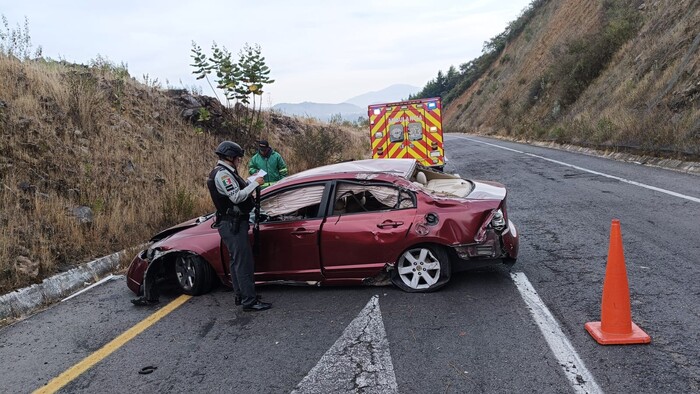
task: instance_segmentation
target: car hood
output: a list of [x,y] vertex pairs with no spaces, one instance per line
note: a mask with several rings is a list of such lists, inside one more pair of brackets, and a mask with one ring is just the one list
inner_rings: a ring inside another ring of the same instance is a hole
[[210,220],[214,215],[214,213],[210,214],[191,219],[171,227],[160,232],[153,236],[150,240],[152,242],[157,242],[166,238],[174,234],[182,231],[189,228],[195,227],[201,224]]

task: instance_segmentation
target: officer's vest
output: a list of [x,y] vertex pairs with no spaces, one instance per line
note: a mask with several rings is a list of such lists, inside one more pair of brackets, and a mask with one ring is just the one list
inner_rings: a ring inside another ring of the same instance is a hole
[[[233,213],[236,206],[237,206],[241,214],[248,214],[254,209],[254,202],[252,194],[248,196],[248,198],[238,204],[234,204],[228,197],[229,196],[220,193],[217,189],[215,181],[216,176],[219,171],[228,171],[228,169],[221,165],[217,165],[210,173],[207,181],[207,185],[213,202],[218,212],[223,215]],[[240,190],[243,190],[248,184],[235,171],[233,173],[234,178],[238,184]]]

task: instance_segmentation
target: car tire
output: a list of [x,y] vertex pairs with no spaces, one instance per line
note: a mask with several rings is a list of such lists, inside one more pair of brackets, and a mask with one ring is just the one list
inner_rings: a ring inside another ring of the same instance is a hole
[[214,273],[210,265],[201,256],[190,254],[181,254],[176,257],[174,265],[175,276],[178,284],[183,293],[195,296],[207,293],[211,289]]
[[434,291],[445,285],[449,281],[451,274],[451,266],[448,254],[444,247],[437,245],[417,245],[403,252],[396,263],[395,268],[392,272],[391,279],[394,284],[401,289],[407,292],[427,292]]

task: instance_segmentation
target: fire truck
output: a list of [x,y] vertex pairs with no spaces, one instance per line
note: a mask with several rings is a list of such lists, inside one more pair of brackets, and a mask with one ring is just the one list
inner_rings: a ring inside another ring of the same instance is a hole
[[368,113],[372,154],[372,158],[415,158],[422,164],[429,167],[443,168],[445,163],[441,114],[441,98],[416,99],[398,102],[368,105]]

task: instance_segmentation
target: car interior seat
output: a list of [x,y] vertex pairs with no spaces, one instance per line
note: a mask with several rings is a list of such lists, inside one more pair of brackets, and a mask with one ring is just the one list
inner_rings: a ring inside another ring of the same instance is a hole
[[416,181],[422,185],[422,186],[426,186],[428,182],[427,183],[427,178],[424,172],[420,171],[418,171],[416,175]]
[[340,198],[335,202],[334,209],[334,214],[342,214],[346,212],[346,203],[344,198]]
[[347,197],[346,206],[346,212],[349,213],[362,212],[368,210],[364,206],[366,199],[364,196],[364,193],[360,193],[356,194],[352,194]]

